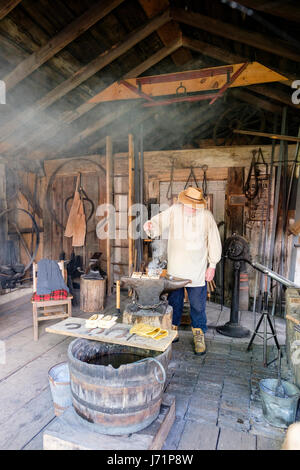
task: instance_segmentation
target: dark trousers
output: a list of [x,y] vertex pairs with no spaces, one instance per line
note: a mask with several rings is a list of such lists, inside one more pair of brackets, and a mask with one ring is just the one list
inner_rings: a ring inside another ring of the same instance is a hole
[[[206,283],[205,286],[197,287],[187,287],[187,289],[190,305],[190,312],[192,324],[192,328],[201,328],[205,334],[207,330],[206,305],[207,289]],[[173,325],[179,326],[180,325],[184,302],[184,288],[182,288],[171,292],[168,297],[168,302],[173,308]]]

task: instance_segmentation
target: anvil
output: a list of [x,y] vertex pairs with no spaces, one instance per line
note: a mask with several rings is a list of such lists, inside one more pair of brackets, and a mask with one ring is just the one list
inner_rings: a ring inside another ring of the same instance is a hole
[[166,294],[172,291],[186,286],[192,280],[178,278],[167,275],[166,277],[162,277],[158,279],[148,278],[143,278],[121,277],[121,286],[133,289],[135,294],[130,303],[126,305],[126,310],[136,314],[145,315],[149,315],[152,310],[159,314],[163,315],[166,311],[167,305]]

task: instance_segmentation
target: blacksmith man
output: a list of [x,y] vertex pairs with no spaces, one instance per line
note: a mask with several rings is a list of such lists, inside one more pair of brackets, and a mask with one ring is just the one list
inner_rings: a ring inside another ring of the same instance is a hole
[[[191,321],[195,347],[195,353],[200,355],[205,354],[206,350],[204,334],[207,330],[206,308],[207,282],[212,281],[214,277],[216,265],[221,260],[222,247],[218,228],[212,214],[206,207],[206,203],[201,189],[190,187],[180,193],[178,197],[178,202],[166,210],[155,216],[144,224],[144,231],[151,237],[162,236],[168,229],[168,274],[193,281],[186,287],[189,297]],[[168,303],[173,307],[173,329],[177,331],[181,321],[184,302],[184,288],[169,293]]]

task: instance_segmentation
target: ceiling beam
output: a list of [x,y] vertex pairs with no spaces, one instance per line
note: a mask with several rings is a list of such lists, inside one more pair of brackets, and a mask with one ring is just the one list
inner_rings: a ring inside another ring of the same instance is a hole
[[[146,24],[129,34],[122,42],[111,47],[110,49],[99,55],[85,66],[80,68],[76,73],[49,92],[30,107],[26,109],[5,125],[0,129],[0,141],[7,138],[7,136],[14,132],[23,124],[34,118],[37,112],[44,110],[86,80],[101,70],[155,31],[160,26],[168,22],[170,18],[169,11],[166,11],[146,23]],[[40,135],[38,131],[29,137],[31,139]]]
[[[88,127],[80,132],[76,132],[76,135],[68,141],[66,145],[63,147],[62,151],[68,150],[74,146],[80,143],[94,133],[97,132],[106,125],[110,123],[114,120],[120,118],[124,113],[128,112],[128,106],[126,105],[121,107],[116,111],[107,114],[94,122]],[[183,45],[180,37],[178,40],[171,44],[167,47],[164,47],[129,72],[123,78],[136,77],[157,63],[177,49]],[[93,109],[97,103],[86,103],[90,106],[89,110]],[[72,115],[77,118],[76,109]],[[70,115],[68,121],[70,123]]]
[[7,16],[21,1],[22,0],[7,0],[9,1],[4,1],[0,8],[0,20],[1,20]]
[[[166,74],[143,77],[139,79],[134,78],[128,79],[124,82],[114,82],[111,86],[100,92],[89,101],[94,102],[101,102],[132,99],[134,100],[144,98],[153,101],[153,105],[155,105],[154,97],[170,95],[177,95],[178,89],[184,86],[186,93],[221,90],[225,87],[237,87],[251,85],[260,83],[277,82],[286,78],[257,62],[251,62],[222,66],[212,67],[172,74]],[[228,73],[230,73],[230,79],[228,82]],[[205,99],[210,99],[209,93]],[[140,85],[140,90],[137,86]]]
[[[172,21],[164,25],[157,30],[157,33],[164,46],[167,46],[175,40],[181,34],[181,30],[178,24]],[[169,0],[138,0],[142,8],[149,19],[160,13],[165,9],[169,8],[170,5]],[[171,57],[176,66],[181,66],[192,60],[191,52],[182,48],[172,53]]]
[[300,105],[293,104],[291,96],[291,95],[293,91],[291,88],[291,94],[289,95],[281,90],[264,85],[254,85],[250,87],[248,87],[248,89],[280,102],[284,104],[292,107],[296,109],[300,109]]
[[[218,47],[200,40],[184,36],[183,35],[182,40],[183,46],[192,50],[196,52],[200,53],[229,64],[234,63],[244,62],[251,59],[250,57],[245,57],[231,52],[223,48]],[[283,74],[290,79],[280,82],[290,87],[292,81],[296,80],[297,76],[287,71],[281,70],[272,66],[271,68],[278,73]],[[268,66],[267,62],[262,65]]]
[[[98,103],[85,102],[73,111],[69,111],[61,115],[60,121],[55,123],[51,126],[47,127],[42,134],[38,133],[30,137],[29,144],[26,140],[26,144],[31,146],[33,148],[40,147],[41,144],[52,138],[59,132],[62,130],[62,125],[69,125],[76,120],[99,105]],[[69,149],[93,133],[100,130],[104,126],[109,124],[116,119],[128,111],[128,107],[121,107],[116,111],[110,112],[92,124],[94,125],[71,137],[63,148],[62,151]],[[183,45],[180,37],[168,46],[164,47],[125,74],[123,78],[138,76],[151,67],[162,60]],[[39,152],[40,158],[43,158],[43,152]]]
[[121,4],[125,0],[105,0],[103,1],[99,1],[78,18],[65,27],[62,31],[52,38],[44,45],[24,60],[13,70],[2,79],[6,84],[6,89],[9,90],[11,89],[47,61],[100,20]]
[[232,24],[226,23],[217,19],[200,14],[188,11],[178,8],[171,8],[171,15],[174,20],[188,25],[231,40],[243,43],[279,56],[287,58],[293,61],[300,62],[300,54],[295,51],[288,43],[258,32],[248,31]]
[[248,103],[253,106],[256,106],[265,110],[266,111],[273,113],[282,113],[282,107],[273,103],[268,100],[265,100],[256,96],[249,92],[244,89],[234,89],[230,91],[235,97],[239,99]]
[[300,22],[300,9],[298,5],[292,4],[288,1],[260,0],[239,0],[238,4],[239,3],[249,8],[286,19],[287,20],[296,22]]
[[244,57],[237,54],[232,53],[221,48],[210,44],[200,40],[187,37],[183,35],[182,40],[183,46],[194,51],[208,56],[221,61],[225,63],[231,63],[229,64],[236,63],[244,62],[249,59],[247,59]]
[[166,23],[170,20],[170,15],[169,11],[165,11],[136,30],[128,34],[126,38],[120,43],[113,46],[109,49],[99,55],[86,65],[82,67],[73,75],[48,93],[37,102],[38,109],[45,109],[72,90],[91,77],[108,65],[155,31],[162,25]]
[[[182,41],[184,47],[188,47],[196,52],[204,54],[221,61],[225,63],[235,63],[238,61],[246,61],[247,59],[241,56],[234,54],[216,46],[214,46],[199,40],[197,40],[183,36]],[[293,104],[289,95],[277,89],[273,89],[269,86],[259,85],[253,85],[248,89],[254,91],[267,97],[283,103],[295,108],[299,109],[300,106]],[[276,70],[276,71],[283,74],[286,72]],[[285,82],[291,82],[288,80],[286,81],[282,81],[281,83],[285,84]]]

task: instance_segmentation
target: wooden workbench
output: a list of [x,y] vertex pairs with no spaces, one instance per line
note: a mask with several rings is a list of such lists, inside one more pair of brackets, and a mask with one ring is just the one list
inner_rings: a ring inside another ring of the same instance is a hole
[[[118,322],[117,324],[110,328],[101,332],[101,328],[87,329],[85,326],[86,319],[74,317],[69,318],[64,320],[51,326],[46,328],[46,332],[67,336],[71,336],[81,338],[108,343],[134,347],[163,352],[169,347],[176,335],[176,332],[172,330],[168,330],[168,336],[159,340],[132,335],[129,332],[132,326],[127,324]],[[78,325],[78,328],[73,329],[74,325]]]

